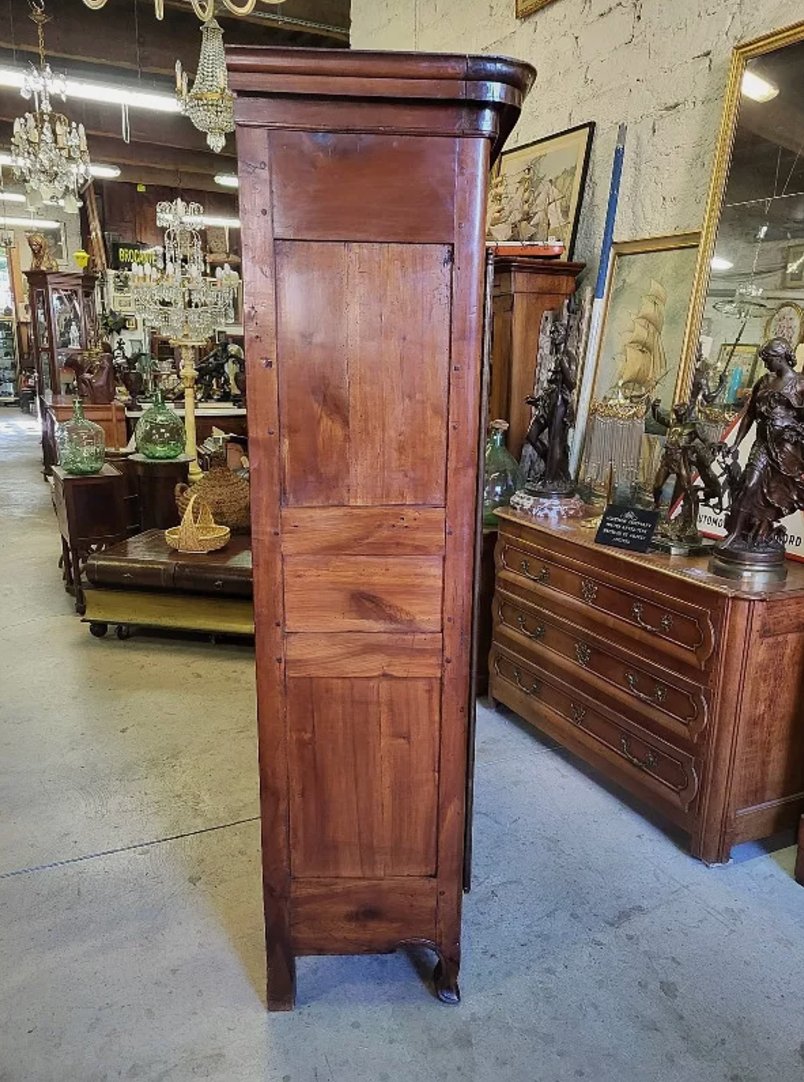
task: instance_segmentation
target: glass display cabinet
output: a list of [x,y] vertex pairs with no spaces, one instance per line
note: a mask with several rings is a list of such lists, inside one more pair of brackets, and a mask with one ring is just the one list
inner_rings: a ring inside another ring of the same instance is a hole
[[64,365],[69,355],[86,349],[96,317],[95,290],[97,276],[93,273],[32,270],[25,272],[29,283],[33,354],[40,398],[47,405],[51,404],[54,397],[62,394],[64,385],[72,381],[72,375],[64,372]]

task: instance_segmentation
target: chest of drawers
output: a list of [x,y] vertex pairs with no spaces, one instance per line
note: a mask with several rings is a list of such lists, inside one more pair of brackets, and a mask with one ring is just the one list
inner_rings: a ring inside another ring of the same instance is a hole
[[710,864],[727,860],[734,843],[763,837],[794,823],[804,810],[804,709],[800,700],[804,673],[804,566],[791,564],[787,583],[750,592],[707,571],[707,560],[627,553],[594,544],[594,532],[576,524],[546,525],[511,511],[502,511],[495,560],[494,630],[490,660],[490,697],[509,707],[688,833],[692,853]]

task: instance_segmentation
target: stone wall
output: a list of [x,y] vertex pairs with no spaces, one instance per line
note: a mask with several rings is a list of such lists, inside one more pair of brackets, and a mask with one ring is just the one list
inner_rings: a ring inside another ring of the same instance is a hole
[[598,125],[575,255],[595,267],[602,235],[612,158],[619,122],[628,122],[628,139],[616,239],[623,240],[699,229],[702,223],[732,46],[804,18],[801,0],[557,0],[523,21],[515,19],[515,0],[352,0],[352,41],[355,48],[503,53],[532,62],[538,70],[538,78],[509,147],[594,119]]

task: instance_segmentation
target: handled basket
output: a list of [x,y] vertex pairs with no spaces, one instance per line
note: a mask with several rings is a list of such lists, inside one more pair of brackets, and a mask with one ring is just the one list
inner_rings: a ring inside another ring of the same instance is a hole
[[208,553],[224,547],[230,539],[231,533],[229,527],[216,525],[210,507],[198,498],[196,494],[190,498],[179,526],[170,528],[165,531],[165,540],[170,547],[181,552],[190,553]]

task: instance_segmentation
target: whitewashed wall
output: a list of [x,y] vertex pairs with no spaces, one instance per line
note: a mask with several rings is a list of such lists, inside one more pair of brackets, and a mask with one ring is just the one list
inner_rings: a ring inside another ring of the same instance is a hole
[[616,238],[624,240],[701,228],[732,47],[739,42],[804,19],[803,0],[558,0],[522,22],[514,18],[515,0],[352,0],[352,41],[355,48],[503,53],[534,63],[539,75],[509,147],[594,119],[598,126],[575,256],[595,267],[603,229],[612,157],[619,122],[628,122],[628,141]]

